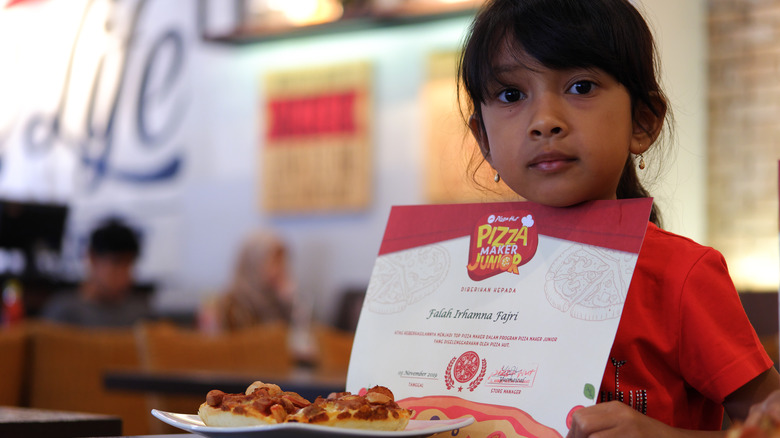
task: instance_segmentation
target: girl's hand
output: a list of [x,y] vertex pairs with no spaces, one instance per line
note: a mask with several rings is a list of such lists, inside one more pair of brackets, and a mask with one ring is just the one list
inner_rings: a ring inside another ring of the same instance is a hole
[[616,401],[612,401],[580,409],[572,413],[572,423],[567,438],[640,438],[645,437],[652,438],[673,437],[674,429],[663,423],[638,412],[624,403]]

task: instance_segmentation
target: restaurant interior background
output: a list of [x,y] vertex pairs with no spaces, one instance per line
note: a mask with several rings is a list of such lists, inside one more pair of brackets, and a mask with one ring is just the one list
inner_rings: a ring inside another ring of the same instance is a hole
[[[142,233],[144,248],[138,270],[139,281],[152,285],[154,307],[162,313],[186,315],[227,282],[241,237],[257,227],[275,227],[290,244],[293,274],[320,321],[333,322],[345,291],[366,289],[391,205],[495,199],[496,193],[469,188],[460,158],[469,145],[454,106],[453,59],[476,2],[463,5],[416,1],[375,1],[371,13],[358,2],[313,1],[171,0],[3,0],[0,11],[0,197],[5,200],[67,206],[62,250],[38,248],[32,258],[41,277],[69,280],[78,279],[87,232],[106,215],[121,215]],[[637,0],[657,33],[666,87],[673,106],[676,125],[667,156],[651,160],[644,174],[664,212],[667,228],[723,250],[740,291],[778,291],[777,192],[778,82],[780,14],[778,1]],[[8,278],[24,274],[24,257],[18,248],[0,251],[0,268]],[[343,118],[308,131],[301,113]],[[304,130],[290,136],[282,122],[287,107],[289,122]],[[336,22],[295,28],[294,23],[336,18]],[[298,17],[272,9],[291,4]],[[302,14],[319,3],[319,19]]]
[[[338,326],[346,292],[365,293],[392,205],[507,200],[506,189],[494,184],[488,168],[478,175],[486,189],[474,185],[463,167],[472,145],[455,106],[454,58],[478,0],[0,0],[0,279],[5,300],[14,296],[13,280],[20,280],[26,313],[33,318],[54,289],[79,281],[88,232],[106,216],[120,216],[140,232],[144,249],[136,272],[140,290],[150,294],[155,311],[188,329],[156,332],[153,325],[118,332],[79,330],[33,325],[0,331],[0,405],[121,415],[124,434],[142,434],[158,430],[162,424],[148,414],[151,407],[186,413],[202,399],[204,391],[189,392],[186,406],[163,405],[159,394],[131,379],[134,372],[163,372],[186,378],[184,370],[258,373],[298,371],[285,343],[286,333],[264,326],[232,336],[208,336],[188,328],[201,301],[227,284],[241,240],[253,229],[274,227],[289,244],[292,273],[316,323]],[[645,14],[656,34],[665,86],[672,103],[676,124],[662,154],[645,156],[648,166],[642,173],[663,213],[666,228],[723,251],[748,313],[771,356],[778,362],[778,171],[780,123],[780,0],[633,0]],[[352,340],[350,332],[326,330],[319,325],[314,373],[337,375],[336,385],[343,385]],[[166,387],[180,397],[185,385],[179,381]]]

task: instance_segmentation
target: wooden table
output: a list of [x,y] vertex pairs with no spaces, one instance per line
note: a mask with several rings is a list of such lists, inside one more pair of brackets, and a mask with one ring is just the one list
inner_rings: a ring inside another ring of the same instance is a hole
[[0,406],[0,437],[7,438],[61,438],[105,436],[117,436],[122,434],[122,421],[120,417],[106,415],[24,408]]
[[109,390],[143,392],[153,393],[165,395],[198,395],[204,397],[211,389],[218,389],[227,393],[243,393],[251,383],[258,380],[279,385],[282,390],[295,392],[307,399],[314,400],[318,396],[325,397],[332,392],[340,392],[345,390],[346,376],[325,376],[313,374],[305,370],[297,370],[285,375],[267,376],[243,374],[191,371],[179,372],[140,371],[116,370],[106,372],[103,377],[104,387]]

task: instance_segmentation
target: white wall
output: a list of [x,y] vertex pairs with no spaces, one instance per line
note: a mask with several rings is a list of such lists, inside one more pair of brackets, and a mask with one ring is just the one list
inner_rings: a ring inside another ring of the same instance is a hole
[[[187,192],[184,217],[190,233],[198,233],[199,239],[187,239],[183,278],[200,289],[218,285],[227,277],[226,267],[241,233],[258,224],[270,225],[280,230],[292,245],[293,264],[302,292],[314,297],[321,315],[326,317],[333,312],[336,298],[347,287],[366,287],[381,240],[390,205],[423,203],[423,150],[420,106],[426,56],[432,51],[457,48],[468,20],[461,18],[404,28],[390,28],[298,39],[266,42],[241,47],[205,46],[198,55],[199,75],[195,88],[201,91],[204,104],[198,108],[199,117],[208,128],[208,143],[201,146],[208,158]],[[257,139],[262,137],[262,75],[272,70],[324,64],[351,60],[369,60],[374,68],[373,110],[374,198],[369,209],[361,213],[290,216],[274,217],[258,210],[259,191],[257,170],[262,157]]]
[[[706,169],[707,163],[706,140],[707,108],[707,53],[706,0],[643,0],[640,6],[655,33],[657,46],[661,56],[662,84],[670,100],[675,122],[673,133],[661,162],[650,161],[645,173],[649,176],[648,187],[660,206],[666,229],[688,236],[701,243],[706,243]],[[658,175],[653,171],[661,169],[657,182],[652,180]]]

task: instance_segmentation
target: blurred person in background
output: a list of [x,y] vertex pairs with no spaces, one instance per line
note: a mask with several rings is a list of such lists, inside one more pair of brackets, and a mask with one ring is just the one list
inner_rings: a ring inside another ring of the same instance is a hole
[[208,298],[201,307],[198,317],[198,323],[201,330],[208,333],[227,332],[269,323],[281,323],[289,326],[290,331],[289,345],[299,360],[305,360],[311,353],[309,334],[312,306],[310,302],[303,302],[297,294],[295,284],[288,268],[289,251],[287,245],[275,231],[268,229],[259,229],[247,235],[239,248],[232,276],[225,289],[215,296]]
[[86,274],[76,291],[65,291],[56,295],[46,304],[41,313],[41,318],[54,322],[90,327],[127,327],[150,316],[148,303],[145,297],[133,294],[134,276],[133,271],[140,252],[140,243],[136,232],[120,221],[112,218],[107,220],[92,231],[90,237],[86,262]]
[[242,243],[231,280],[221,294],[208,302],[201,315],[202,327],[209,331],[228,331],[244,328],[263,323],[277,322],[290,323],[292,318],[292,309],[294,294],[294,286],[287,269],[287,248],[283,241],[271,230],[259,230],[250,234]]

